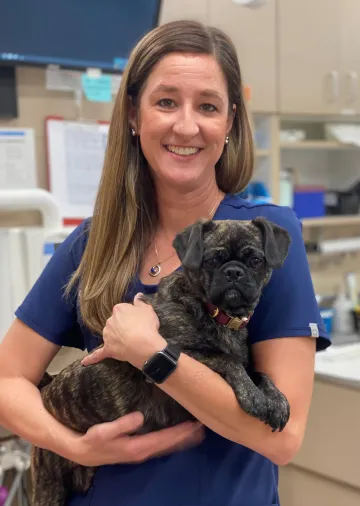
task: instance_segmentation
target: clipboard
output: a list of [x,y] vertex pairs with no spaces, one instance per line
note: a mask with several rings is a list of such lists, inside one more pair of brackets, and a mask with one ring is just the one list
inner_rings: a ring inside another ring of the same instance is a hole
[[93,122],[85,120],[80,121],[68,120],[58,116],[47,116],[45,120],[45,126],[48,190],[52,193],[58,202],[64,226],[75,226],[79,224],[86,218],[92,216],[97,192],[103,167],[110,122],[104,121],[97,121]]

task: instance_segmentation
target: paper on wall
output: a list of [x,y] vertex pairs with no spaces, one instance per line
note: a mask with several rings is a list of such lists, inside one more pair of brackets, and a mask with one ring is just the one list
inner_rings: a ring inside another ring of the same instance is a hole
[[74,91],[81,90],[81,72],[61,69],[56,66],[49,66],[46,70],[46,89],[53,91]]
[[[78,71],[74,71],[62,69],[55,65],[51,65],[46,70],[46,89],[50,91],[63,91],[67,92],[72,91],[82,91],[82,73]],[[115,74],[110,76],[111,80],[111,93],[113,96],[117,95],[120,85],[122,79],[122,75]],[[88,77],[98,77],[102,75],[101,72],[95,76],[93,73],[94,68],[87,72]]]
[[90,101],[97,102],[110,102],[112,97],[112,85],[111,76],[107,75],[101,75],[98,77],[92,77],[86,74],[82,74],[82,86],[86,99]]
[[0,128],[0,189],[20,189],[37,188],[35,146],[35,137],[33,129],[7,128]]
[[109,129],[109,125],[92,122],[80,122],[51,119],[47,121],[47,130],[49,161],[50,191],[59,203],[62,218],[67,219],[79,218],[83,219],[92,215],[97,192],[101,176],[106,148]]

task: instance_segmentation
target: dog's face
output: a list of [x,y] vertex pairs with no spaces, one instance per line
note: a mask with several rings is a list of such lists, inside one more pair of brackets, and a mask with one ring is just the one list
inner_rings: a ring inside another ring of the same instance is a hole
[[174,239],[174,246],[181,261],[184,271],[197,294],[201,296],[205,301],[210,302],[232,316],[246,316],[253,311],[259,300],[263,288],[269,280],[273,270],[281,267],[288,253],[291,240],[287,231],[264,218],[257,218],[251,221],[229,220],[219,221],[201,220],[187,228]]

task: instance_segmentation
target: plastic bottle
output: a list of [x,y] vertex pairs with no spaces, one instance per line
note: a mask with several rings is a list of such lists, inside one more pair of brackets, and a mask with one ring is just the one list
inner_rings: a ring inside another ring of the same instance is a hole
[[337,297],[334,303],[333,307],[334,311],[333,328],[333,332],[339,335],[350,334],[354,331],[353,319],[352,315],[353,305],[352,301],[347,296],[343,290],[342,290]]

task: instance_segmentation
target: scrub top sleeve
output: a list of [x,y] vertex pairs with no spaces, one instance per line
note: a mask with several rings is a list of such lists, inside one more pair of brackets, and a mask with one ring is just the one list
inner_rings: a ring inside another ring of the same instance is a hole
[[268,284],[264,289],[263,294],[248,325],[250,343],[271,339],[284,337],[309,336],[316,338],[318,351],[325,349],[330,345],[330,340],[321,317],[313,286],[304,243],[302,236],[302,225],[290,208],[273,206],[263,207],[262,215],[287,230],[292,240],[288,255],[282,267],[274,271]]
[[77,302],[76,292],[67,297],[64,293],[66,284],[78,266],[85,248],[87,233],[87,219],[66,238],[56,250],[25,299],[15,312],[16,317],[40,335],[57,345],[85,349],[84,339],[77,318]]

